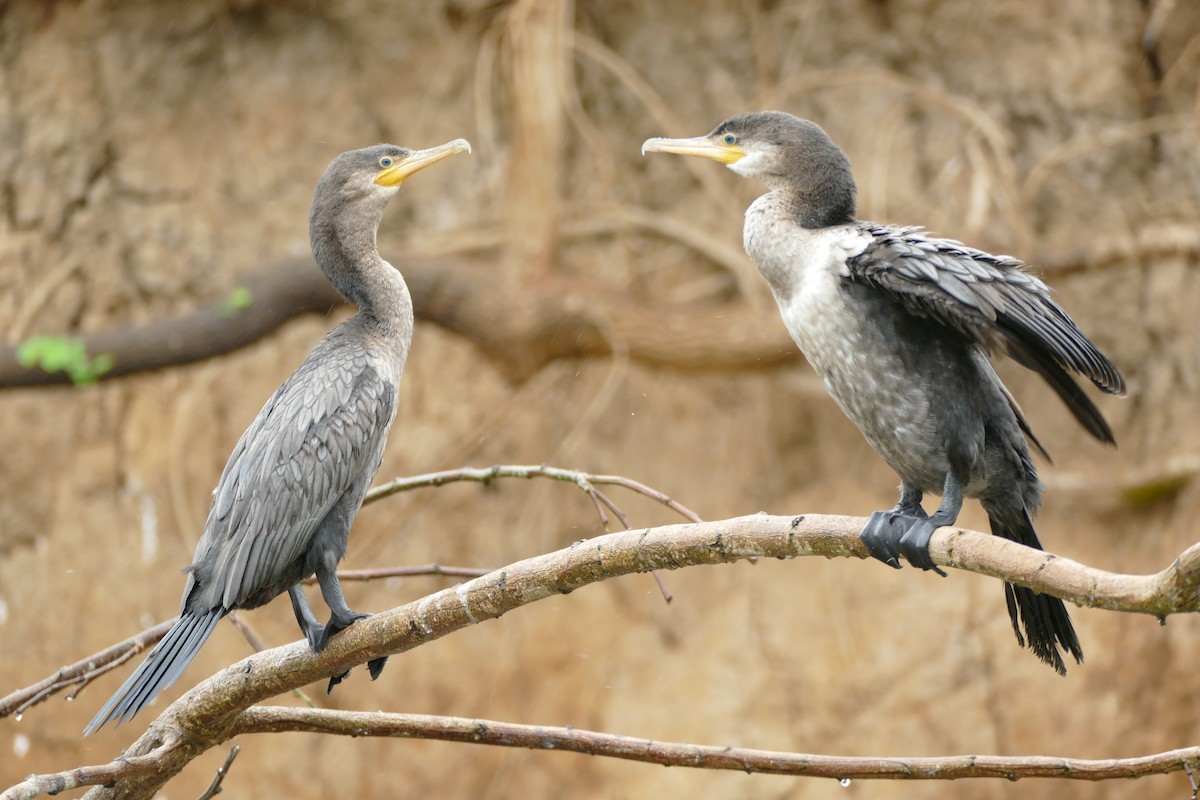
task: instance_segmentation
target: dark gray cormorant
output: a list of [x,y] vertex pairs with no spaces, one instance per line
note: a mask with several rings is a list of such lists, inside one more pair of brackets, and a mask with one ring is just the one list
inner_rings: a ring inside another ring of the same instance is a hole
[[[332,636],[368,614],[353,612],[346,604],[335,570],[347,547],[349,528],[381,463],[388,431],[395,417],[399,383],[412,338],[414,317],[410,294],[400,273],[378,255],[375,236],[385,208],[406,177],[451,155],[471,149],[467,141],[459,139],[437,147],[417,151],[386,144],[344,153],[332,161],[317,184],[310,215],[310,239],[314,257],[332,284],[360,310],[330,332],[270,398],[234,448],[213,495],[212,507],[188,573],[178,622],[88,724],[85,735],[113,720],[127,721],[178,678],[222,618],[232,610],[259,607],[286,590],[310,648],[320,653]],[[310,608],[299,582],[315,573],[331,616],[327,625],[320,625]],[[385,658],[370,664],[372,677],[377,677]]]
[[[934,528],[955,523],[964,496],[979,498],[995,534],[1041,550],[1032,519],[1041,501],[1041,487],[1025,436],[1045,455],[1016,403],[997,375],[987,354],[1005,353],[1042,376],[1088,432],[1104,443],[1115,442],[1105,419],[1068,373],[1079,372],[1106,393],[1125,394],[1123,376],[1051,298],[1049,288],[1013,257],[996,256],[913,229],[856,220],[856,189],[847,157],[816,124],[779,111],[735,115],[701,138],[646,140],[642,150],[709,157],[743,176],[761,181],[770,191],[748,207],[744,229],[744,247],[769,284],[790,334],[839,406],[902,480],[900,499],[894,509],[874,513],[861,535],[871,555],[898,569],[901,554],[914,566],[944,574],[930,559],[928,547]],[[1060,646],[1082,663],[1082,651],[1062,600],[1005,583],[1007,606],[1018,641],[1059,672],[1066,673]],[[920,505],[925,493],[941,494],[943,503],[929,516]]]

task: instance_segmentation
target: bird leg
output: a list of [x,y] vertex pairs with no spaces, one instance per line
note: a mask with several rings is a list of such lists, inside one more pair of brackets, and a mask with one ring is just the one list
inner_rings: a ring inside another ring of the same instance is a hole
[[301,585],[297,583],[290,587],[288,591],[296,618],[313,652],[319,652],[318,642],[320,641],[324,628],[315,617],[310,607]]
[[902,555],[913,566],[926,570],[932,570],[944,577],[946,573],[934,564],[929,554],[929,543],[936,528],[955,523],[964,499],[961,482],[949,471],[945,479],[942,503],[933,515],[927,516],[920,506],[921,491],[904,486],[901,499],[894,510],[874,513],[860,535],[872,556],[896,568],[900,566],[898,558]]
[[[321,631],[313,648],[316,652],[320,652],[325,648],[332,637],[358,620],[370,617],[369,613],[352,611],[347,605],[336,572],[336,565],[323,565],[315,572],[323,597],[331,612],[331,618]],[[387,656],[368,661],[368,671],[373,681],[378,678],[387,662]],[[350,673],[349,671],[331,677],[327,690],[327,694]]]
[[369,617],[368,613],[352,611],[347,604],[335,570],[325,567],[317,570],[316,575],[323,597],[331,612],[330,620],[325,626],[314,649],[319,653],[325,648],[332,637],[357,621]]

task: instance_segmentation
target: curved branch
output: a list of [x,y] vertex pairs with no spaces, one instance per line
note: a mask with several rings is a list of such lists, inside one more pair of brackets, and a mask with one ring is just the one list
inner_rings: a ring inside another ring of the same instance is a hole
[[1096,781],[1117,778],[1133,778],[1200,768],[1200,746],[1138,757],[1091,760],[1064,757],[963,755],[940,757],[867,757],[837,756],[658,741],[573,728],[521,724],[460,717],[254,706],[239,714],[234,723],[235,734],[297,732],[353,736],[414,738],[540,750],[565,751],[670,766],[837,779],[952,780],[966,778],[1061,778]]
[[[740,307],[670,309],[641,306],[616,289],[546,277],[533,286],[513,287],[485,265],[461,261],[412,259],[402,262],[402,271],[412,293],[416,317],[467,338],[513,381],[522,381],[555,359],[608,356],[612,338],[628,343],[630,358],[648,364],[692,371],[755,369],[798,359],[798,353],[781,326],[763,326],[758,315]],[[82,339],[87,357],[110,356],[113,365],[97,379],[103,380],[179,365],[236,350],[261,338],[294,317],[307,313],[324,312],[345,302],[309,259],[283,262],[247,275],[228,296],[182,316],[127,329],[90,334]],[[68,374],[21,366],[16,346],[0,345],[0,389],[71,383]],[[601,318],[608,335],[597,326]]]
[[[859,536],[863,518],[832,516],[779,517],[760,514],[720,521],[674,525],[606,534],[545,555],[530,558],[358,622],[332,640],[324,652],[315,656],[303,641],[252,655],[205,680],[167,708],[124,754],[135,765],[151,757],[159,766],[154,772],[106,773],[87,797],[148,798],[199,754],[235,736],[240,712],[266,699],[383,656],[401,653],[469,626],[556,594],[565,594],[592,583],[636,572],[732,562],[749,558],[787,558],[810,556],[867,558]],[[1087,606],[1159,615],[1196,611],[1200,606],[1200,544],[1191,547],[1162,572],[1146,576],[1113,574],[986,534],[954,528],[940,528],[931,539],[930,554],[936,564],[998,577]]]
[[364,505],[374,502],[394,494],[418,488],[436,487],[457,482],[477,482],[486,485],[492,481],[502,478],[530,479],[540,477],[575,484],[584,492],[594,496],[596,485],[615,485],[643,495],[664,505],[692,522],[703,521],[696,513],[664,493],[632,479],[621,476],[593,474],[575,470],[559,468],[543,465],[496,465],[486,468],[463,468],[394,479],[371,489],[364,499]]

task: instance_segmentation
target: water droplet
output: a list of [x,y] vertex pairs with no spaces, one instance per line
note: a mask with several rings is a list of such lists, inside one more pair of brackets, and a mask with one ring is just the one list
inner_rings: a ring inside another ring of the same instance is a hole
[[30,740],[25,734],[18,734],[14,737],[13,744],[13,752],[18,758],[22,758],[26,756],[30,749]]
[[23,714],[18,712],[15,716],[15,721],[20,722],[23,718]]
[[851,784],[851,779],[847,778],[842,778],[838,781],[840,786],[845,787],[849,787]]

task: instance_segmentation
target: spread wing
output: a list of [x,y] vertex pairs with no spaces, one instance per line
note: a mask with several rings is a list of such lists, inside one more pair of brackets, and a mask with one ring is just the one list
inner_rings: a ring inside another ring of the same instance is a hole
[[199,543],[184,594],[185,604],[196,585],[211,607],[234,608],[282,579],[308,546],[320,523],[343,495],[352,489],[362,492],[375,475],[395,409],[395,387],[373,365],[372,353],[362,345],[317,349],[273,395],[235,447],[217,487],[204,533]]
[[1010,257],[992,255],[950,240],[931,237],[916,228],[899,228],[863,223],[859,230],[871,240],[861,253],[848,259],[849,279],[871,285],[893,297],[911,313],[950,327],[993,352],[1004,352],[1045,379],[1087,430],[1102,441],[1113,442],[1111,431],[1099,411],[1070,376],[1069,371],[1083,375],[1105,392],[1124,395],[1126,388],[1123,376],[1051,298],[1050,290],[1041,280],[1025,271],[1023,263]]

